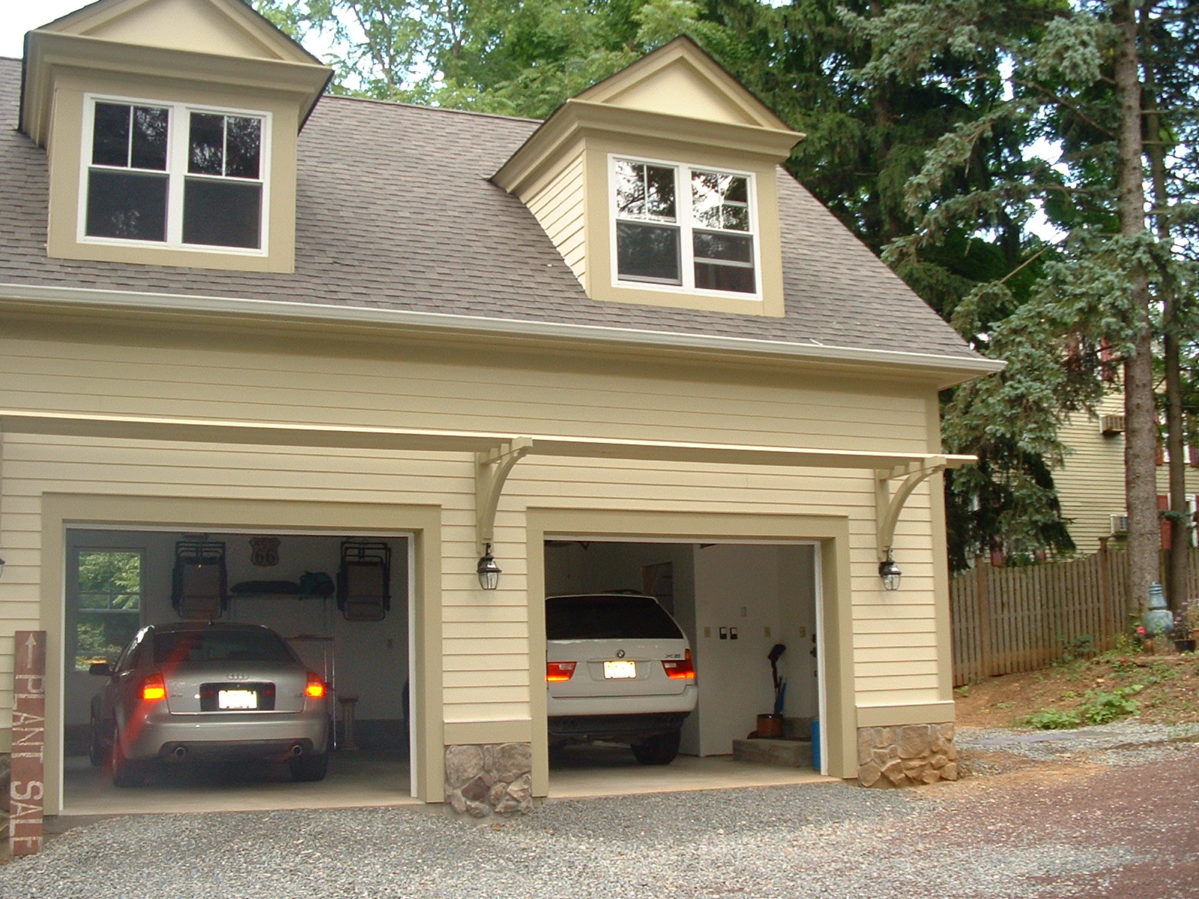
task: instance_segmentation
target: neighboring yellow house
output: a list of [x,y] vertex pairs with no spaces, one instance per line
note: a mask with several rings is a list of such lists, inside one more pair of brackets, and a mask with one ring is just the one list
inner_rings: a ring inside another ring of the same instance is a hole
[[[1112,392],[1103,397],[1095,418],[1082,413],[1074,415],[1061,430],[1061,441],[1070,449],[1063,467],[1053,472],[1054,484],[1069,531],[1080,554],[1091,554],[1097,551],[1102,538],[1123,538],[1127,529],[1124,474],[1124,410],[1122,392]],[[1199,471],[1193,451],[1187,460],[1186,482],[1190,511],[1194,515],[1199,497]],[[1157,490],[1159,509],[1168,509],[1169,479],[1165,453],[1159,452],[1157,471]],[[1163,527],[1163,547],[1168,546],[1168,534]],[[1192,528],[1191,541],[1194,546],[1195,534]]]
[[[778,165],[800,138],[688,39],[678,39],[565,104],[544,123],[321,95],[330,71],[237,0],[101,0],[29,34],[25,62],[0,60],[0,102],[20,128],[0,133],[0,558],[0,751],[8,751],[15,630],[48,631],[46,812],[63,809],[63,764],[87,722],[89,621],[170,621],[171,569],[180,546],[198,540],[224,544],[233,596],[227,615],[307,636],[340,695],[356,694],[359,742],[410,750],[412,795],[429,803],[452,799],[464,760],[506,758],[503,797],[552,796],[545,723],[543,598],[547,591],[651,588],[672,605],[695,647],[701,700],[684,733],[685,754],[726,754],[772,703],[767,651],[783,640],[789,717],[820,717],[824,772],[870,784],[955,777],[947,573],[940,470],[969,460],[941,454],[937,391],[993,370]],[[391,608],[380,621],[347,620],[329,600],[280,595],[274,583],[337,570],[344,540],[381,543],[391,555]],[[94,552],[120,552],[141,567],[138,601],[106,604],[81,585],[80,570]],[[502,570],[497,590],[482,590],[475,566],[489,546]],[[897,592],[884,591],[878,567],[891,548],[904,576]]]

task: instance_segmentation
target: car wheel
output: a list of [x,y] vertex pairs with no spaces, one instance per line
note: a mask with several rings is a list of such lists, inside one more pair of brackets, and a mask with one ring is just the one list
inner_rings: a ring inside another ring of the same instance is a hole
[[105,748],[100,735],[100,723],[94,717],[91,722],[88,754],[90,763],[94,767],[103,767],[108,761],[110,757],[109,751]]
[[292,779],[298,782],[313,782],[323,780],[327,774],[329,755],[328,751],[322,753],[305,754],[289,760]]
[[634,755],[639,763],[649,765],[666,765],[673,761],[678,753],[680,741],[680,731],[673,731],[668,733],[656,735],[633,743],[631,747]]
[[117,787],[134,787],[142,785],[144,781],[144,773],[143,764],[126,758],[122,749],[118,732],[114,730],[112,756],[113,784]]

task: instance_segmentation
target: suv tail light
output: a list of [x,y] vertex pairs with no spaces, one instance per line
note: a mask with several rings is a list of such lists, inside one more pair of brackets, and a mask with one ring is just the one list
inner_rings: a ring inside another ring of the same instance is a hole
[[148,702],[155,701],[160,701],[166,699],[167,693],[165,682],[162,674],[152,674],[142,681],[140,691],[141,699]]
[[327,689],[325,682],[315,673],[310,670],[307,674],[307,682],[305,690],[305,697],[315,699],[323,698],[326,694]]
[[685,657],[681,660],[662,660],[662,664],[668,678],[675,679],[694,680],[696,675],[691,648],[685,650]]
[[548,661],[547,665],[546,678],[547,682],[562,682],[570,680],[575,670],[577,663],[573,661]]

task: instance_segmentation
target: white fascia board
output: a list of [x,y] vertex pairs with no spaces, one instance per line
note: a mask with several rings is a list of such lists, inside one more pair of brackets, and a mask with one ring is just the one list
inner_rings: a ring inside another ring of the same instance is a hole
[[592,325],[286,301],[109,290],[21,284],[0,284],[0,299],[79,307],[135,309],[220,316],[260,316],[283,320],[334,321],[346,324],[370,325],[547,339],[589,340],[614,344],[643,345],[713,351],[820,362],[896,366],[918,374],[922,369],[942,378],[951,375],[943,387],[1002,370],[1006,363],[977,356],[954,356],[836,346],[813,342],[809,344],[718,335],[694,334]]

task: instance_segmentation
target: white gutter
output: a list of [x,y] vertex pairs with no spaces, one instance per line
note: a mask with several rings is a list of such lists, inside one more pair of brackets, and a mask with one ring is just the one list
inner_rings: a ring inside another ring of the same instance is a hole
[[303,302],[139,292],[21,284],[0,284],[0,298],[48,304],[212,314],[253,315],[292,319],[497,334],[507,336],[569,339],[764,354],[816,361],[893,365],[956,372],[969,376],[979,376],[1002,370],[1006,363],[981,357],[956,357],[931,354],[846,347],[818,343],[802,344],[773,340],[527,320]]

